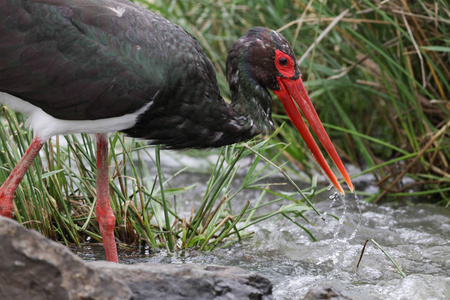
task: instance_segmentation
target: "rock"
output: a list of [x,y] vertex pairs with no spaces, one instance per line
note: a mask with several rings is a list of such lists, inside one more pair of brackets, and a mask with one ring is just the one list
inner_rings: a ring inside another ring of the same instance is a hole
[[205,266],[185,264],[181,265],[156,265],[148,264],[124,265],[107,262],[97,262],[85,263],[67,248],[44,237],[38,233],[24,228],[17,222],[0,216],[0,300],[19,299],[31,299],[35,300],[46,299],[81,299],[85,300],[116,299],[124,300],[161,299],[272,299],[272,285],[269,280],[255,273],[245,271],[237,267]]
[[60,300],[69,299],[96,299],[132,299],[132,293],[129,287],[123,282],[118,280],[102,271],[92,268],[62,245],[47,239],[35,231],[25,229],[18,222],[0,216],[0,299],[5,300],[28,299],[39,300],[56,299]]
[[342,295],[335,291],[330,287],[324,286],[318,286],[320,287],[315,287],[310,290],[309,291],[302,300],[316,300],[320,299],[337,300],[351,300],[351,299],[347,297]]
[[256,273],[244,271],[243,269],[235,267],[209,266],[189,264],[177,265],[161,265],[143,264],[129,265],[111,264],[104,262],[94,262],[89,265],[103,270],[113,276],[126,282],[132,291],[134,300],[153,299],[256,299],[262,299],[266,300],[273,299],[272,294],[272,284],[268,279]]

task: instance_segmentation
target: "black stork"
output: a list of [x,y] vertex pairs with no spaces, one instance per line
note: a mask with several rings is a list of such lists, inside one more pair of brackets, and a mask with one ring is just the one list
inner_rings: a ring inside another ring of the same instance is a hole
[[21,180],[45,142],[56,134],[83,133],[95,134],[97,146],[97,195],[96,212],[104,244],[107,260],[118,262],[114,233],[115,218],[109,202],[108,133],[120,131],[131,137],[146,139],[172,149],[217,147],[246,140],[272,130],[271,112],[272,100],[269,89],[280,99],[290,119],[297,127],[316,160],[339,191],[344,192],[313,139],[297,108],[301,110],[352,191],[353,187],[345,169],[318,117],[305,90],[293,51],[284,37],[275,31],[260,27],[251,29],[233,45],[226,62],[227,72],[232,98],[231,104],[224,101],[220,94],[213,66],[196,39],[180,27],[153,13],[125,0],[0,0],[0,102],[27,115],[28,124],[34,131],[35,137],[24,155],[0,189],[0,214],[8,217],[12,216],[14,194]]

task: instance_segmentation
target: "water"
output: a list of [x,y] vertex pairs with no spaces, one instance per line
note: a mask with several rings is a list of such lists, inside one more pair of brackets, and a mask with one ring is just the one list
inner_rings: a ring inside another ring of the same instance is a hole
[[[236,266],[259,273],[269,278],[274,284],[274,295],[276,299],[300,299],[314,286],[330,286],[336,291],[352,299],[450,299],[450,210],[428,205],[396,208],[369,204],[361,201],[358,204],[353,195],[347,195],[344,201],[333,196],[331,190],[329,195],[325,195],[315,203],[317,209],[326,213],[324,221],[312,211],[305,214],[314,225],[302,223],[319,241],[313,242],[309,236],[295,225],[286,219],[270,219],[249,229],[255,232],[253,237],[223,249],[217,249],[210,253],[206,252],[192,251],[183,256],[176,255],[170,256],[162,251],[149,256],[123,253],[119,258],[120,262],[130,264],[143,262],[171,264],[191,263]],[[379,243],[401,266],[407,278],[400,277],[394,266],[374,244],[369,242],[357,273],[356,268],[364,242],[370,238]],[[207,175],[186,174],[186,178],[178,178],[174,184],[179,186],[188,185],[195,181],[207,180]],[[103,259],[103,249],[86,248],[82,255],[86,260]],[[191,199],[202,199],[196,196],[202,194],[204,187],[200,186],[183,202],[189,210],[193,204]],[[251,190],[246,194],[240,194],[239,199],[254,201],[260,196]],[[340,220],[333,219],[330,215],[339,216]]]

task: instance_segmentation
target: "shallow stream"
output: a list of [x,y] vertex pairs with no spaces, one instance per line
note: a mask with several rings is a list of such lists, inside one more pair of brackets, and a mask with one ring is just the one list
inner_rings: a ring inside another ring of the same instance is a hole
[[[357,202],[352,194],[346,195],[345,200],[329,200],[328,195],[322,194],[323,199],[316,199],[316,208],[321,211],[339,217],[340,221],[328,216],[324,222],[313,212],[307,212],[306,217],[315,224],[302,223],[319,241],[313,242],[309,236],[297,226],[283,218],[269,219],[247,230],[254,231],[254,236],[229,247],[208,252],[193,251],[183,256],[170,256],[162,251],[151,256],[137,255],[125,255],[118,258],[123,263],[130,264],[143,262],[173,264],[192,263],[237,266],[247,270],[255,271],[269,278],[273,282],[275,299],[300,299],[314,286],[329,286],[343,295],[353,299],[450,299],[450,211],[441,207],[426,205],[407,206],[395,208],[369,204],[361,201]],[[406,278],[399,275],[394,266],[372,242],[368,243],[358,271],[356,267],[365,241],[369,238],[373,239],[385,249],[403,268]],[[194,182],[206,184],[207,175],[187,173],[179,175],[173,184],[177,186],[187,186]],[[194,204],[189,199],[200,199],[205,187],[200,184],[196,189],[190,191],[184,203],[189,210]],[[86,260],[104,259],[101,246],[99,249],[89,248],[82,255]],[[238,195],[239,199],[255,201],[260,195],[251,190]],[[172,166],[169,160],[166,165]]]

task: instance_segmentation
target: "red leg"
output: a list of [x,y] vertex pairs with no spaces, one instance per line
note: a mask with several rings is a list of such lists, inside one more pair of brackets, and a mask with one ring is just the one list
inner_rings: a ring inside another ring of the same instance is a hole
[[35,137],[29,147],[16,166],[9,176],[0,188],[0,215],[10,218],[12,217],[13,203],[14,195],[17,188],[35,158],[38,154],[45,142]]
[[106,134],[96,134],[97,144],[97,193],[96,214],[98,220],[103,241],[107,260],[109,261],[118,262],[117,250],[116,247],[114,234],[115,222],[115,217],[110,204],[109,177],[108,154],[108,139]]

